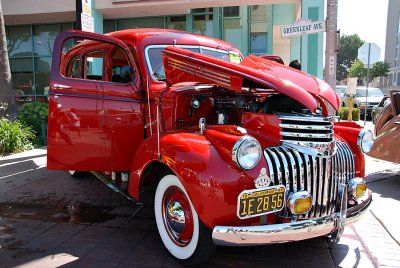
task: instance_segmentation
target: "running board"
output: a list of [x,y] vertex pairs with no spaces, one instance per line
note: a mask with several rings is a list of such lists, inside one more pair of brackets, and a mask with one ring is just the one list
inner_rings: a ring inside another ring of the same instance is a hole
[[115,183],[108,179],[102,174],[101,173],[92,171],[93,174],[103,182],[103,183],[114,191],[122,195],[129,200],[135,203],[140,205],[141,203],[131,197],[125,190],[120,187]]

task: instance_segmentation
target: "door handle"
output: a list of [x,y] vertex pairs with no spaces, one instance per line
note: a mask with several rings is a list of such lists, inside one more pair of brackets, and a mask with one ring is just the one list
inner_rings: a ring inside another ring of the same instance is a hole
[[66,85],[62,84],[55,83],[53,86],[54,89],[71,89],[71,86]]

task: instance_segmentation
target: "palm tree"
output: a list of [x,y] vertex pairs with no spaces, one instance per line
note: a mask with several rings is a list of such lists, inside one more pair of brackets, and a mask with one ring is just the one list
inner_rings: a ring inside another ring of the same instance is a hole
[[16,115],[16,110],[14,94],[12,83],[10,67],[9,63],[6,36],[2,6],[2,1],[0,0],[0,117],[8,117],[11,119],[15,119]]

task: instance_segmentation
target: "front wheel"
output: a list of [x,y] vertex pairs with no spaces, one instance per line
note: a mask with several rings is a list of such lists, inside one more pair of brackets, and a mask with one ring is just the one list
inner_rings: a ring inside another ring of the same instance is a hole
[[193,206],[183,185],[175,175],[166,175],[159,182],[155,195],[154,207],[157,226],[160,236],[165,246],[172,255],[182,263],[189,265],[196,265],[205,261],[214,253],[216,246],[212,241],[211,230],[206,227],[199,219],[197,214]]

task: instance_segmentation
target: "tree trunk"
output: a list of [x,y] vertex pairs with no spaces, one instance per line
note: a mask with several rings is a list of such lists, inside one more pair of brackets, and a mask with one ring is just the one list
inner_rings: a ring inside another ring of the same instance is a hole
[[16,107],[15,103],[14,92],[12,83],[10,67],[9,62],[7,44],[6,39],[6,35],[4,21],[2,6],[2,1],[0,0],[0,117],[6,117],[12,120],[16,118]]

